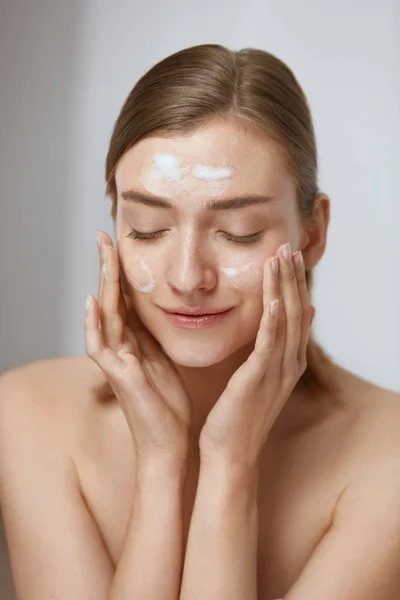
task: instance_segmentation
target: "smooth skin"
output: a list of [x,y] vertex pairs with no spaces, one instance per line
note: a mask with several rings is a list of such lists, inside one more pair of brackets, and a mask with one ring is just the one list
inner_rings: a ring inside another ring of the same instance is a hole
[[[257,462],[268,433],[284,404],[306,367],[306,351],[310,326],[316,310],[311,306],[305,278],[304,262],[300,251],[289,255],[290,259],[285,261],[282,244],[275,256],[265,261],[263,284],[263,313],[253,352],[230,379],[224,392],[211,411],[200,436],[201,457],[212,459],[212,452],[223,453],[228,461],[242,461],[246,464]],[[118,253],[110,237],[100,231],[98,238],[102,259],[98,298],[90,297],[85,319],[86,353],[105,373],[125,414],[140,456],[148,460],[161,453],[168,457],[185,460],[190,426],[190,400],[173,364],[133,311],[132,304],[120,288]],[[275,316],[270,311],[273,301],[278,302],[278,311]],[[295,266],[293,260],[300,257],[300,267]],[[277,274],[272,269],[273,261],[278,265]],[[284,308],[279,311],[280,297]]]

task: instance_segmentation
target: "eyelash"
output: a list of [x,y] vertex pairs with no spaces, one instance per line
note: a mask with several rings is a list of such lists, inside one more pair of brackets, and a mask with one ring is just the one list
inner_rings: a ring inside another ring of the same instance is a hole
[[[249,236],[234,236],[225,232],[222,232],[222,236],[229,241],[233,243],[253,243],[259,241],[261,238],[261,232],[258,232]],[[149,240],[156,239],[163,236],[157,236],[156,233],[162,233],[162,231],[153,232],[147,233],[141,233],[134,229],[131,229],[131,232],[126,236],[138,240]]]

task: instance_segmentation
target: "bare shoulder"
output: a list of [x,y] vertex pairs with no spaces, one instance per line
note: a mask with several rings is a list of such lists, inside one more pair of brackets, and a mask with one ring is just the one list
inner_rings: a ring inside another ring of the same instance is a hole
[[395,432],[398,434],[398,428],[400,416],[400,392],[396,392],[380,386],[358,377],[357,376],[355,386],[351,393],[349,407],[356,424],[360,432],[368,433],[380,435],[389,435],[390,442],[397,442],[400,438],[398,435],[392,438],[391,434]]
[[79,434],[79,428],[84,426],[86,420],[93,416],[93,399],[92,388],[105,380],[104,375],[94,362],[86,356],[61,357],[45,359],[10,369],[2,374],[0,378],[0,411],[3,415],[11,413],[21,412],[33,418],[37,416],[42,426],[54,431],[58,438],[59,443],[63,441],[71,447],[72,437]]
[[85,355],[75,355],[77,356],[60,357],[44,359],[33,362],[7,370],[1,375],[0,380],[4,379],[23,382],[29,385],[37,385],[44,386],[45,388],[57,385],[66,389],[73,388],[75,384],[80,385],[85,382],[89,382],[102,375],[101,369],[90,359]]
[[27,448],[36,448],[39,455],[43,453],[68,470],[69,481],[79,482],[76,458],[77,441],[82,437],[82,430],[89,419],[90,388],[99,376],[87,357],[77,356],[45,359],[30,363],[7,370],[0,377],[0,434],[1,440],[8,452],[28,453]]
[[[81,435],[81,426],[87,419],[81,418],[90,397],[87,384],[93,380],[92,369],[81,357],[42,360],[6,371],[0,378],[0,497],[12,572],[18,597],[28,598],[34,593],[35,597],[108,597],[113,575],[113,565],[96,522],[85,503],[75,457],[74,441]],[[60,587],[60,573],[68,585]]]
[[398,470],[400,463],[400,393],[384,388],[359,377],[352,376],[351,384],[344,405],[344,425],[341,438],[342,448],[352,468],[352,478],[356,479],[371,476],[377,473],[383,475],[387,467],[388,473],[393,469]]
[[53,403],[63,403],[67,397],[72,402],[78,392],[79,399],[85,391],[89,391],[93,386],[105,380],[104,375],[99,367],[86,355],[73,356],[44,359],[9,369],[0,376],[0,382],[12,383],[19,386],[26,386],[30,389],[40,391],[43,402],[47,400]]

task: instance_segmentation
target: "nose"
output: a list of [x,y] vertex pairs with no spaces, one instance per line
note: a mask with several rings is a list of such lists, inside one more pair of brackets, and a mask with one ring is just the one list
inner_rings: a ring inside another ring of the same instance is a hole
[[200,291],[208,291],[214,288],[217,282],[217,271],[212,257],[201,242],[200,236],[192,233],[173,248],[169,257],[168,256],[169,264],[167,270],[167,282],[170,287],[176,291],[188,295]]

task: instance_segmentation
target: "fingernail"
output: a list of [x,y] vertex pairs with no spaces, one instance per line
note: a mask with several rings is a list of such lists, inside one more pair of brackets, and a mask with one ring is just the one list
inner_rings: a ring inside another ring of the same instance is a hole
[[100,231],[96,229],[96,241],[99,249],[100,249],[101,243],[101,235]]
[[270,307],[270,311],[272,316],[276,316],[278,312],[278,305],[279,301],[277,300],[275,300],[271,302]]
[[301,268],[303,263],[302,254],[301,250],[299,253],[294,255],[294,260],[296,267]]
[[278,271],[278,260],[275,256],[271,261],[271,265],[272,271],[276,274]]
[[285,260],[288,261],[291,259],[291,248],[290,243],[288,243],[283,246],[282,251],[283,255]]
[[91,295],[89,294],[87,294],[86,301],[86,312],[89,309],[91,301]]

